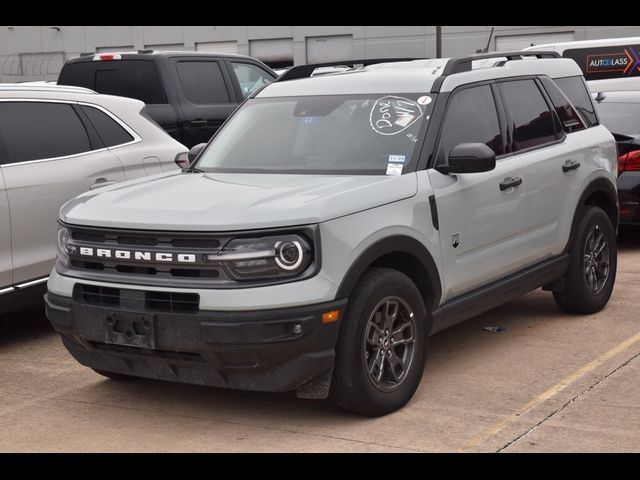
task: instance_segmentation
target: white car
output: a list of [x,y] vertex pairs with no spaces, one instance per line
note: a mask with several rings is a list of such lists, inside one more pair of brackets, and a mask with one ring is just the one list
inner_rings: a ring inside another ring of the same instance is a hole
[[97,94],[88,89],[51,85],[0,84],[0,310],[11,310],[31,302],[31,298],[40,298],[56,255],[56,222],[60,206],[78,194],[134,178],[176,170],[181,162],[187,162],[187,148],[173,139],[154,123],[144,116],[144,103],[138,100]]

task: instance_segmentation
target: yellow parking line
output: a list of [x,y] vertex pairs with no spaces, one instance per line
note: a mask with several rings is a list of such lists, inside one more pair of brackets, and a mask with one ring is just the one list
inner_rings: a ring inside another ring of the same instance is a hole
[[518,420],[524,415],[555,395],[577,380],[598,367],[608,360],[631,347],[640,341],[640,332],[624,341],[602,355],[572,373],[556,384],[533,399],[511,415],[505,418],[472,439],[467,445],[462,448],[462,451],[473,449],[498,433],[510,424]]

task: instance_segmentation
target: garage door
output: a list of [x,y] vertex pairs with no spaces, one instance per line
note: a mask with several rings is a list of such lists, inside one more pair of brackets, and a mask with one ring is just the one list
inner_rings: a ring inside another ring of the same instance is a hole
[[520,35],[498,36],[496,38],[496,51],[518,51],[531,46],[553,43],[567,42],[575,40],[575,34],[572,32],[562,32],[558,33],[542,34]]
[[145,48],[147,49],[151,49],[157,51],[182,51],[186,50],[184,44],[153,44],[149,45],[146,45]]
[[312,37],[307,37],[306,41],[307,61],[308,64],[330,62],[344,60],[353,60],[353,37],[350,35],[340,35],[338,36]]
[[230,42],[210,42],[196,43],[196,50],[206,52],[217,53],[238,54],[238,48],[237,43],[235,40]]
[[128,46],[124,46],[104,47],[99,47],[96,49],[97,53],[119,52],[130,51],[135,51],[134,47],[132,45]]
[[251,56],[260,60],[266,63],[284,63],[293,64],[293,39],[287,39],[251,40],[249,44]]

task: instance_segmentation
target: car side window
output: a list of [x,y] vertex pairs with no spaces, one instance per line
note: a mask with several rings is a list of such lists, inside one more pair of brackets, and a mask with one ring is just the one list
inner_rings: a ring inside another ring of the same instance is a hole
[[508,114],[510,113],[513,140],[512,151],[516,152],[544,145],[556,141],[557,137],[554,115],[534,80],[529,79],[525,80],[509,81],[500,83],[501,94]]
[[226,104],[231,103],[229,93],[219,63],[215,61],[180,61],[176,63],[179,81],[185,96],[191,103],[198,105],[221,104]]
[[455,93],[448,106],[443,125],[438,150],[437,165],[446,164],[451,149],[461,143],[484,143],[495,152],[496,156],[504,154],[503,142],[493,93],[489,85],[476,86],[478,87],[467,88]]
[[571,101],[576,108],[583,117],[587,124],[588,128],[599,125],[595,107],[587,87],[582,77],[571,77],[559,78],[553,79],[558,86]]
[[87,133],[83,124],[71,105],[62,103],[28,102],[0,102],[0,133],[3,138],[8,157],[2,160],[4,164],[9,164],[37,160],[61,157],[92,151]]
[[134,138],[119,124],[112,118],[102,111],[96,108],[87,106],[81,106],[82,109],[97,132],[105,147],[113,147],[131,142]]
[[581,130],[585,130],[586,126],[581,117],[575,109],[571,102],[555,83],[549,77],[543,77],[541,80],[545,90],[549,97],[562,124],[562,126],[565,132],[570,133]]
[[245,99],[249,97],[252,93],[261,87],[270,83],[273,82],[274,78],[261,68],[253,64],[232,62],[233,71],[240,85],[242,94]]

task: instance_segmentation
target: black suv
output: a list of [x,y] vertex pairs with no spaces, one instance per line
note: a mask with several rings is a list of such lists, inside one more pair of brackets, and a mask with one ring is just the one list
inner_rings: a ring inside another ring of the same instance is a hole
[[188,147],[207,142],[240,103],[258,88],[273,81],[277,76],[271,69],[259,61],[250,57],[237,55],[199,52],[155,52],[151,50],[141,50],[136,52],[85,54],[67,61],[59,75],[58,84],[85,87],[101,93],[134,98],[144,101],[147,105],[145,113],[176,139]]

